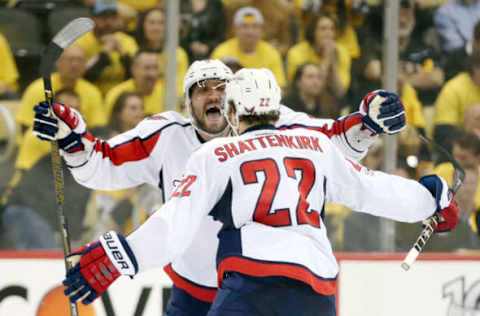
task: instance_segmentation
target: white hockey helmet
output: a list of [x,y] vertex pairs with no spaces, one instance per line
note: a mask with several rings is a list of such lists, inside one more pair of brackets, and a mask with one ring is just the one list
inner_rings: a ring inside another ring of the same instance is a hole
[[232,102],[235,106],[237,119],[240,116],[249,116],[265,114],[280,110],[281,90],[273,74],[269,69],[263,68],[256,69],[254,68],[243,68],[236,73],[226,87],[225,106],[225,114],[227,116]]
[[209,59],[203,60],[195,61],[188,69],[183,82],[183,90],[185,98],[185,103],[188,107],[191,101],[190,96],[190,89],[193,85],[198,83],[204,80],[211,79],[215,79],[228,81],[232,78],[233,74],[229,67],[226,66],[222,61],[215,59]]

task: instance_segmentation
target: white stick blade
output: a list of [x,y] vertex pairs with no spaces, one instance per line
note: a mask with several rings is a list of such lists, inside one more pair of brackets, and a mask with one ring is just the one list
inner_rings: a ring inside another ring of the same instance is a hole
[[57,45],[64,49],[69,46],[79,38],[88,32],[94,29],[95,23],[89,18],[84,17],[80,17],[75,19],[70,22],[58,32],[55,36],[52,41]]
[[414,263],[418,256],[419,256],[420,252],[414,248],[412,248],[408,253],[406,257],[402,263],[401,266],[405,271],[408,271],[412,264]]

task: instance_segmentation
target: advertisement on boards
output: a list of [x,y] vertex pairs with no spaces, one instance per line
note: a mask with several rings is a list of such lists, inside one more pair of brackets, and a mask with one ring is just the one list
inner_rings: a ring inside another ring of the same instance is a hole
[[448,255],[439,255],[428,259],[418,261],[406,272],[400,266],[402,256],[395,260],[351,260],[340,260],[340,274],[338,288],[338,305],[339,315],[398,316],[480,316],[480,257],[467,257]]
[[[448,254],[423,256],[406,272],[399,266],[405,254],[337,254],[340,267],[337,300],[338,316],[432,316],[480,316],[480,255],[463,256]],[[62,292],[61,282],[65,273],[64,262],[60,254],[43,258],[37,254],[32,258],[28,258],[28,253],[24,252],[18,257],[11,251],[6,259],[0,252],[0,271],[2,271],[0,281],[0,316],[44,316],[69,314],[61,311],[68,310],[68,304]],[[170,293],[171,281],[161,268],[137,275],[133,280],[127,277],[120,277],[103,296],[87,307],[79,304],[80,316],[157,316],[162,314]]]

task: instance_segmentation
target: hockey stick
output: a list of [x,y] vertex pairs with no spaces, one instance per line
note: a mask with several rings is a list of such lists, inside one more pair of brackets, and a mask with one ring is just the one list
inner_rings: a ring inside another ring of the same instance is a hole
[[[43,78],[45,98],[49,105],[51,110],[53,106],[53,98],[54,96],[51,81],[51,75],[56,61],[67,47],[79,38],[94,28],[95,24],[90,18],[77,18],[69,23],[57,33],[47,47],[41,59],[40,68],[40,73]],[[66,258],[71,252],[69,235],[67,221],[63,210],[64,200],[64,185],[63,172],[58,143],[57,141],[52,141],[51,156],[53,173],[55,185],[55,191],[57,211],[57,215],[60,226],[60,231],[62,238],[65,265],[67,272],[72,266]],[[76,303],[70,303],[70,316],[78,316],[78,308]]]
[[[424,228],[417,239],[415,243],[408,253],[401,265],[404,270],[407,271],[423,250],[426,244],[431,237],[433,233],[435,228],[441,220],[441,217],[436,214],[429,218],[424,221]],[[420,139],[426,143],[431,145],[436,148],[449,158],[450,162],[453,164],[455,173],[452,185],[450,189],[455,194],[458,190],[462,184],[465,178],[465,172],[456,159],[446,150],[442,147],[431,140],[419,134]]]

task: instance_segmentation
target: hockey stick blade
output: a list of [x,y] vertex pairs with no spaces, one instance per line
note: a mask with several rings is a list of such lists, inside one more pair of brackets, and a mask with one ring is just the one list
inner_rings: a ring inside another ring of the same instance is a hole
[[[436,227],[441,220],[439,216],[435,214],[429,218],[424,221],[424,228],[417,239],[415,243],[408,253],[401,265],[402,268],[407,272],[411,266],[423,250],[426,244],[433,234]],[[433,141],[427,138],[420,134],[419,136],[421,140],[437,149],[447,156],[450,161],[454,167],[454,171],[455,173],[452,185],[449,189],[455,194],[463,183],[465,178],[465,172],[456,159],[444,148]]]
[[88,32],[92,30],[95,26],[94,22],[90,18],[83,17],[72,20],[63,28],[59,31],[48,45],[42,57],[40,65],[40,73],[43,78],[49,77],[54,67],[53,67],[55,62],[63,52],[63,50],[69,46],[79,38]]

